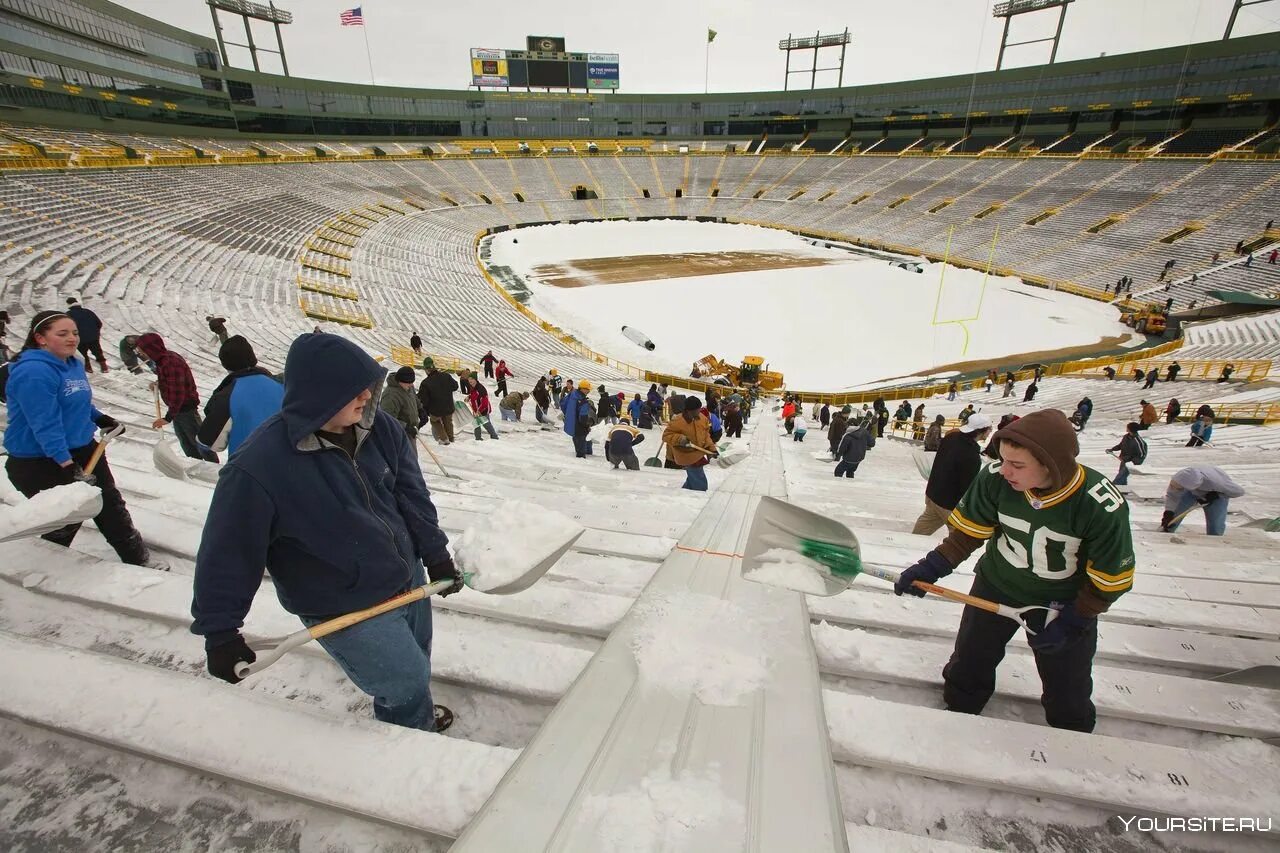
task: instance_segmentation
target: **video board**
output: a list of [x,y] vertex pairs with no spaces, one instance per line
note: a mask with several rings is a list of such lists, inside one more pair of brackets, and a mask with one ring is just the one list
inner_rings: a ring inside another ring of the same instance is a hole
[[478,88],[535,88],[581,90],[616,90],[620,87],[619,54],[576,53],[544,48],[563,48],[563,38],[529,36],[528,45],[541,49],[517,50],[474,48],[470,50],[471,70],[471,85]]

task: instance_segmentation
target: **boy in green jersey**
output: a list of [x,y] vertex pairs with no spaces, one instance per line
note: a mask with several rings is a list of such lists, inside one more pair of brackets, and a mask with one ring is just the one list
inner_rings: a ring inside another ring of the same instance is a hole
[[[1062,411],[1044,409],[1017,420],[995,434],[1002,459],[983,467],[948,519],[949,535],[939,546],[902,574],[894,593],[924,594],[911,584],[916,580],[937,582],[985,544],[970,593],[1011,606],[1052,605],[1058,612],[1057,618],[1042,628],[1038,618],[1032,622],[1038,633],[1027,635],[1042,682],[1042,702],[1049,725],[1089,733],[1095,726],[1091,669],[1097,642],[1097,616],[1132,586],[1135,565],[1127,501],[1104,475],[1077,463],[1078,447],[1075,430]],[[996,670],[1018,625],[1012,619],[965,606],[952,657],[942,672],[947,710],[979,714],[994,691]]]

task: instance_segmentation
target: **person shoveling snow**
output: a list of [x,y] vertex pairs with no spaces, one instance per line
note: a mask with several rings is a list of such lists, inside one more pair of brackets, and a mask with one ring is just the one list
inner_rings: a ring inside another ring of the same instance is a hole
[[[225,465],[216,485],[196,560],[192,632],[205,637],[209,673],[234,684],[311,639],[317,639],[359,688],[372,696],[375,718],[392,724],[438,732],[452,725],[453,712],[433,703],[430,687],[431,595],[448,596],[463,589],[464,577],[453,561],[413,446],[403,427],[376,405],[387,373],[357,345],[337,336],[318,333],[297,337],[287,356],[284,402],[279,417],[270,419]],[[282,607],[298,616],[306,628],[264,650],[261,661],[239,632],[263,576],[264,565],[271,573]],[[493,592],[533,582],[551,561],[525,566],[519,577],[494,578]]]
[[[995,690],[995,670],[1020,622],[1025,628],[1044,687],[1043,705],[1049,726],[1091,733],[1097,716],[1090,696],[1092,664],[1097,644],[1097,616],[1132,587],[1135,565],[1128,506],[1123,497],[1103,475],[1078,463],[1076,432],[1062,411],[1047,409],[1023,417],[994,434],[1002,459],[982,468],[950,516],[947,539],[895,578],[894,593],[922,596],[928,591],[954,599],[964,595],[935,585],[976,550],[983,548],[950,661],[943,672],[943,696],[948,710],[979,715]],[[896,574],[860,565],[856,540],[843,525],[772,499],[763,497],[743,560],[744,576],[751,577],[764,563],[759,556],[774,548],[790,548],[829,568],[821,576],[832,594],[846,588],[860,571],[886,578]]]

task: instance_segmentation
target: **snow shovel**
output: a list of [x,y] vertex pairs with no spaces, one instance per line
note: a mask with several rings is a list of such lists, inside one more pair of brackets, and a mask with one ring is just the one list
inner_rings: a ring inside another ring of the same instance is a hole
[[[236,675],[241,678],[257,673],[274,663],[287,653],[310,642],[340,631],[366,620],[424,599],[449,588],[453,582],[445,580],[425,584],[366,609],[355,611],[298,631],[285,637],[277,638],[254,650],[257,656],[253,663],[237,662],[235,669]],[[580,527],[548,555],[532,565],[516,578],[501,585],[484,589],[487,594],[509,595],[525,590],[542,577],[572,546],[583,532]],[[471,573],[463,573],[463,583],[470,585]]]
[[[901,573],[886,568],[861,561],[859,544],[853,532],[837,521],[765,495],[760,500],[744,550],[742,567],[744,579],[813,594],[827,596],[838,594],[852,586],[859,574],[867,574],[895,584]],[[1012,607],[918,580],[913,585],[917,588],[936,595],[1014,620],[1032,634],[1037,633],[1026,622],[1026,615],[1035,611],[1045,611],[1045,627],[1057,617],[1057,610],[1047,606]],[[761,559],[777,549],[797,553],[806,559],[800,564]]]
[[94,517],[102,510],[102,494],[100,489],[79,484],[69,484],[40,492],[27,500],[12,506],[0,503],[0,542],[38,536],[60,529],[70,524],[81,523]]
[[153,384],[152,388],[156,415],[157,420],[162,417],[160,396],[159,394],[158,387]]
[[[730,467],[744,460],[750,453],[745,450],[737,450],[730,453],[716,455],[714,460],[719,467],[724,468]],[[703,453],[709,457],[719,452],[706,449],[699,446],[690,444],[690,447]]]
[[654,455],[644,462],[644,467],[659,468],[663,467],[663,462],[660,457],[666,446],[665,442],[659,440],[656,445]]
[[418,440],[422,447],[425,449],[441,472],[446,478],[455,479],[461,479],[460,477],[451,474],[445,469],[436,455],[430,448],[424,439],[419,436]]

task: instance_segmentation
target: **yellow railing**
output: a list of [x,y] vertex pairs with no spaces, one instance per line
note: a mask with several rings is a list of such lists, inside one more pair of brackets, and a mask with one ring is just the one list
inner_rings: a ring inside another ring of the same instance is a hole
[[456,372],[464,368],[473,372],[480,372],[481,368],[478,363],[465,361],[455,357],[424,352],[420,357],[411,348],[400,345],[392,345],[391,350],[391,357],[394,362],[402,366],[406,366],[416,369],[422,369],[423,360],[428,357],[432,359],[436,368],[449,372]]
[[357,302],[360,296],[354,288],[348,288],[298,276],[296,280],[299,287],[303,290],[320,293]]
[[[886,429],[890,435],[910,440],[917,440],[922,441],[926,432],[933,422],[931,418],[918,425],[912,421],[899,421],[891,419]],[[964,423],[958,419],[946,419],[941,427],[944,435],[950,431],[961,427]]]
[[[1235,368],[1231,378],[1238,381],[1256,381],[1268,378],[1272,365],[1272,360],[1226,359],[1217,360],[1195,360],[1177,361],[1181,369],[1177,375],[1177,379],[1215,381],[1222,375],[1222,369],[1229,365]],[[1155,368],[1163,376],[1167,375],[1167,368],[1175,362],[1170,359],[1156,359],[1145,358],[1126,362],[1125,367],[1129,369],[1137,368],[1145,372]],[[1076,375],[1095,376],[1103,375],[1105,365],[1092,365],[1084,369],[1065,371]]]
[[[1264,425],[1280,425],[1280,402],[1266,401],[1267,402],[1218,404],[1211,402],[1207,404],[1214,412],[1216,425],[1223,425],[1233,421],[1260,422]],[[1179,421],[1194,421],[1195,413],[1202,404],[1183,404]]]
[[373,328],[373,320],[371,316],[363,312],[318,304],[304,298],[299,298],[299,304],[301,309],[306,316],[364,328]]
[[346,267],[336,263],[308,256],[304,254],[299,260],[300,265],[304,268],[315,269],[323,271],[346,278],[351,278],[351,271]]

